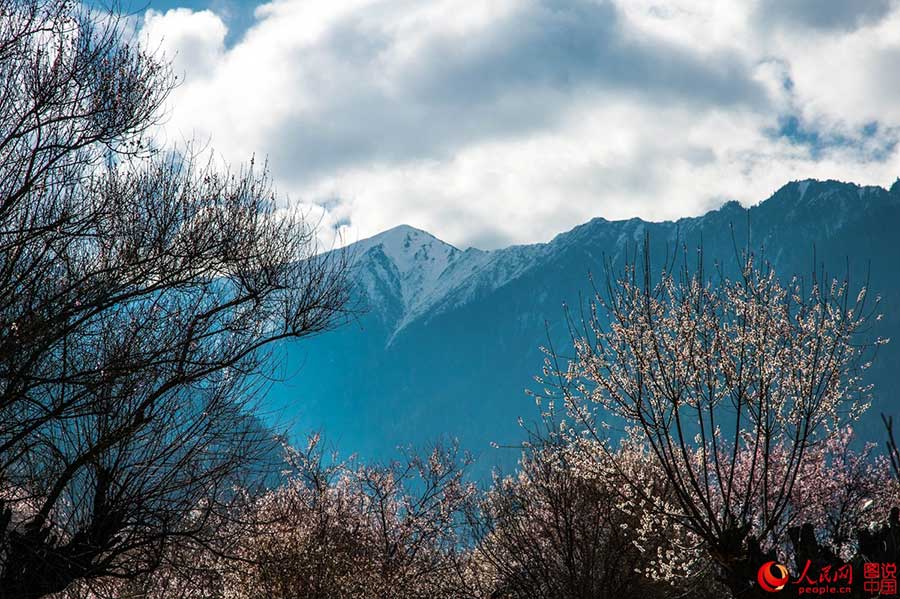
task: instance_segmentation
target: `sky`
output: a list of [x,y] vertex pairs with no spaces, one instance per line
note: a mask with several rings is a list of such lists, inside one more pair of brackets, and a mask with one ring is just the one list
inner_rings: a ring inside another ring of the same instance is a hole
[[889,186],[900,173],[900,2],[889,0],[283,0],[257,4],[241,0],[151,0],[137,12],[139,35],[148,49],[168,59],[183,83],[172,93],[159,143],[178,145],[192,139],[210,147],[222,161],[236,167],[254,157],[267,160],[282,203],[301,207],[320,224],[322,237],[354,241],[402,223],[421,228],[458,247],[494,248],[542,241],[594,217],[662,220],[702,214],[731,199],[752,206],[792,179],[819,178]]

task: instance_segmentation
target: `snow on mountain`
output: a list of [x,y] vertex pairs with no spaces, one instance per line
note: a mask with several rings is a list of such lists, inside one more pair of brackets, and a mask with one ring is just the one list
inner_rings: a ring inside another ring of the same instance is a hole
[[353,244],[349,249],[355,257],[357,270],[360,276],[360,283],[365,290],[370,309],[376,310],[398,331],[415,315],[427,310],[435,295],[440,295],[439,289],[458,276],[461,271],[453,268],[461,256],[475,257],[479,250],[464,252],[438,239],[426,232],[407,225],[401,225]]
[[461,251],[421,230],[405,225],[400,225],[370,238],[359,241],[350,248],[355,256],[368,292],[377,296],[379,284],[386,284],[393,293],[393,299],[398,300],[404,311],[409,311],[424,299],[447,267]]
[[361,284],[366,291],[370,309],[377,310],[392,326],[393,332],[388,341],[388,346],[400,331],[417,319],[427,320],[436,315],[464,304],[479,294],[490,293],[534,267],[538,258],[549,253],[550,244],[520,245],[493,251],[486,251],[472,248],[462,251],[426,232],[407,225],[401,225],[353,244],[350,249],[355,256]]
[[808,179],[798,182],[799,195],[799,199],[802,200],[805,195],[808,188],[811,182],[812,181]]
[[[559,234],[551,242],[515,246],[493,251],[485,251],[472,248],[463,251],[423,231],[407,225],[401,225],[352,245],[351,250],[356,256],[360,282],[365,290],[370,309],[378,312],[391,331],[387,344],[391,344],[397,335],[415,321],[428,322],[437,316],[491,293],[535,268],[540,268],[567,248],[576,247],[589,253],[592,247],[601,247],[615,259],[630,246],[640,242],[651,223],[635,218],[623,221],[612,221],[596,218],[567,232]],[[785,209],[789,220],[800,218],[801,211],[809,221],[809,210],[824,221],[814,226],[829,235],[857,213],[863,214],[861,203],[897,202],[897,195],[879,187],[864,187],[832,181],[809,180],[790,182],[776,193],[763,212]],[[686,235],[716,217],[732,223],[745,209],[732,200],[705,217],[686,217],[674,223],[658,223],[653,226],[670,226]]]
[[[398,446],[423,446],[445,435],[459,440],[462,447],[481,453],[483,473],[496,463],[512,468],[520,454],[514,450],[501,454],[489,449],[490,442],[513,447],[523,439],[517,419],[539,418],[533,402],[522,390],[532,389],[545,357],[539,348],[549,342],[564,349],[570,337],[563,306],[569,306],[577,319],[579,305],[592,291],[589,271],[601,286],[604,264],[618,268],[649,239],[654,270],[676,250],[693,263],[695,249],[701,245],[710,277],[732,276],[746,247],[781,273],[804,276],[813,268],[840,277],[849,272],[854,288],[870,279],[873,290],[883,297],[884,315],[876,334],[900,339],[900,279],[897,231],[900,227],[900,179],[889,190],[833,181],[806,180],[787,183],[768,199],[747,208],[732,200],[701,216],[662,222],[594,219],[556,236],[549,243],[518,246],[492,251],[460,250],[412,227],[399,227],[353,245],[360,294],[366,296],[367,311],[355,323],[287,348],[286,369],[299,372],[295,381],[274,386],[267,401],[297,418],[296,435],[320,429],[347,451],[389,460]],[[881,435],[879,412],[897,413],[900,397],[896,383],[900,354],[896,342],[881,349],[866,377],[876,386],[871,418],[859,421],[861,438]]]
[[427,305],[428,311],[420,309],[410,315],[409,322],[417,318],[428,319],[467,303],[477,296],[487,294],[496,290],[538,265],[540,258],[549,255],[550,244],[517,245],[494,251],[467,250],[466,255],[453,266],[439,282]]

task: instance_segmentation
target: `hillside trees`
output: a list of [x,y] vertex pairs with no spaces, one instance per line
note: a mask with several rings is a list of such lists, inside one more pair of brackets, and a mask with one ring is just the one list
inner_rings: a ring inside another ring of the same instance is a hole
[[385,464],[359,464],[355,460],[341,461],[324,457],[316,435],[303,451],[289,450],[292,476],[287,484],[259,498],[252,506],[253,521],[267,523],[242,536],[238,554],[253,566],[238,570],[231,568],[224,569],[225,598],[358,597],[396,598],[463,597],[464,512],[476,493],[475,486],[462,480],[469,461],[454,445],[436,445],[422,454],[408,450],[404,458]]
[[476,494],[475,486],[462,480],[470,458],[460,454],[456,446],[439,444],[422,453],[407,451],[404,458],[381,464],[366,464],[324,453],[319,436],[314,434],[305,448],[286,447],[289,467],[283,484],[248,498],[241,515],[226,523],[231,533],[222,535],[209,546],[173,547],[165,565],[151,575],[123,582],[112,578],[70,587],[59,599],[96,599],[108,597],[183,598],[187,599],[320,598],[394,598],[467,597],[468,593],[467,557],[463,516]]
[[[485,591],[482,596],[513,598],[568,598],[665,597],[671,585],[657,582],[643,573],[659,550],[670,550],[677,546],[674,529],[663,525],[649,534],[641,535],[642,511],[624,509],[617,487],[624,482],[618,476],[597,476],[577,466],[581,461],[562,444],[539,444],[525,449],[518,472],[505,478],[497,477],[482,499],[470,522],[477,542],[473,552],[473,562],[479,564],[477,581]],[[621,448],[616,457],[629,465],[630,474],[647,482],[654,496],[663,497],[667,494],[665,481],[641,453],[633,448]],[[686,575],[679,583],[679,596],[690,597],[691,581]]]
[[146,139],[175,80],[166,66],[129,43],[121,20],[92,12],[69,0],[22,0],[0,3],[0,598],[31,598],[62,590],[72,582],[106,576],[129,578],[156,568],[173,542],[207,544],[223,531],[242,487],[262,482],[261,470],[271,455],[271,440],[250,412],[254,395],[264,382],[270,344],[278,339],[303,337],[330,328],[347,304],[346,264],[341,254],[318,255],[314,227],[299,214],[278,212],[265,170],[254,166],[228,175],[198,163],[192,155],[154,153]]
[[[603,467],[629,481],[628,473],[612,450],[608,427],[624,426],[642,443],[670,486],[671,498],[655,503],[638,480],[626,484],[626,500],[651,505],[662,515],[686,529],[719,566],[721,578],[735,594],[749,591],[760,561],[784,541],[789,528],[800,524],[798,492],[816,484],[810,465],[814,455],[868,404],[870,389],[862,380],[868,352],[883,341],[863,337],[867,323],[875,316],[865,287],[853,294],[848,283],[817,276],[781,281],[772,268],[747,253],[736,278],[727,278],[720,270],[715,283],[704,274],[702,252],[694,266],[684,257],[676,268],[674,260],[655,272],[646,242],[641,260],[628,262],[620,271],[607,264],[606,277],[580,327],[572,327],[576,354],[567,361],[551,350],[544,369],[549,401],[563,400],[566,419],[558,434],[582,455],[582,468]],[[846,528],[838,522],[835,534],[846,535]]]

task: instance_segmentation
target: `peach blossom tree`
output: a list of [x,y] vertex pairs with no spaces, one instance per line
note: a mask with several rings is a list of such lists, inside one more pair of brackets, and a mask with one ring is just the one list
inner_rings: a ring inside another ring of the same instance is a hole
[[616,455],[609,429],[625,425],[670,486],[670,501],[655,502],[638,480],[627,485],[630,501],[643,501],[689,532],[720,567],[722,578],[735,593],[750,587],[763,549],[777,545],[798,516],[796,498],[824,474],[811,472],[819,460],[817,453],[868,407],[872,388],[863,381],[870,351],[887,340],[864,338],[865,324],[877,318],[878,299],[871,301],[866,286],[853,293],[847,281],[829,280],[822,273],[811,278],[780,278],[770,264],[761,264],[747,252],[737,277],[729,278],[720,269],[715,281],[704,272],[702,251],[695,266],[673,260],[657,272],[652,268],[646,240],[642,262],[630,262],[618,271],[608,264],[605,283],[590,304],[590,312],[573,328],[574,356],[566,360],[550,348],[541,381],[547,388],[539,396],[550,419],[561,419],[558,435],[580,451],[586,463],[599,463],[630,481],[626,467]]

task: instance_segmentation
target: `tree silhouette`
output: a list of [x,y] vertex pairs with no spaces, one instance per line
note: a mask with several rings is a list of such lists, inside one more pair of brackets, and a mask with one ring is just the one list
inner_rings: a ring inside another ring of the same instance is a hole
[[264,385],[273,341],[315,334],[332,326],[348,302],[343,253],[318,254],[315,227],[300,214],[279,212],[265,170],[251,165],[236,173],[222,173],[199,163],[191,152],[155,152],[147,138],[175,81],[167,66],[130,44],[122,19],[90,11],[69,0],[25,0],[0,5],[0,599],[37,597],[64,589],[70,582],[103,576],[130,577],[155,569],[171,543],[206,543],[220,531],[240,495],[234,488],[263,483],[262,465],[271,458],[272,440],[252,414],[254,396]]

